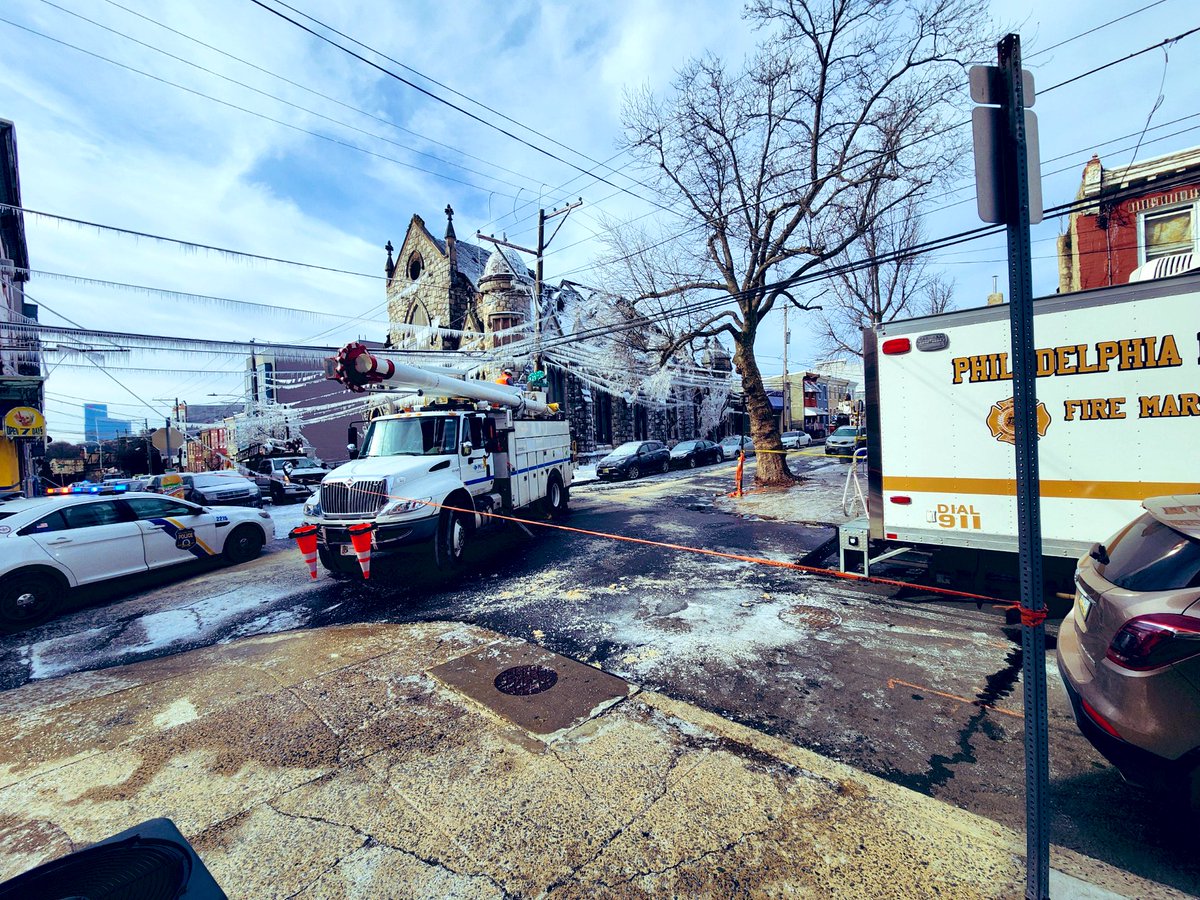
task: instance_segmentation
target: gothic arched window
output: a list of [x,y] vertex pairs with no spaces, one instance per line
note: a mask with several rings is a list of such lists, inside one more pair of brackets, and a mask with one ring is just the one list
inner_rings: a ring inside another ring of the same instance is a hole
[[423,260],[419,252],[413,252],[409,259],[407,268],[408,276],[411,281],[417,281],[422,273],[424,267]]

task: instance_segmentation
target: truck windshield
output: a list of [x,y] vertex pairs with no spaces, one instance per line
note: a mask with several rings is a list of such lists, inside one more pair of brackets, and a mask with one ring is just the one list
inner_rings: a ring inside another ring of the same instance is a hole
[[366,434],[360,456],[365,457],[381,457],[401,455],[437,455],[457,452],[457,419],[449,417],[421,417],[400,419],[379,419],[371,423]]

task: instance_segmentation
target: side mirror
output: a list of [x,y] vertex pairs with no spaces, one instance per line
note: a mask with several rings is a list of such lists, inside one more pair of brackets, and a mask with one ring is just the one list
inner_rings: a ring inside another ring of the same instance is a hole
[[473,445],[468,441],[462,443],[460,446],[460,455],[464,457],[469,457],[473,451]]
[[356,426],[352,425],[348,427],[347,434],[347,443],[357,445],[359,440],[358,430]]
[[359,455],[359,451],[356,443],[348,443],[347,448],[348,454],[350,459],[357,459]]

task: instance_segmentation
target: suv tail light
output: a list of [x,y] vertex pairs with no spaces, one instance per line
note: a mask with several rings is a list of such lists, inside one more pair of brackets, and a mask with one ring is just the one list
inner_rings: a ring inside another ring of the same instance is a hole
[[1200,619],[1178,614],[1155,613],[1136,617],[1128,621],[1113,638],[1106,654],[1107,659],[1123,668],[1135,671],[1145,671],[1160,668],[1200,654]]

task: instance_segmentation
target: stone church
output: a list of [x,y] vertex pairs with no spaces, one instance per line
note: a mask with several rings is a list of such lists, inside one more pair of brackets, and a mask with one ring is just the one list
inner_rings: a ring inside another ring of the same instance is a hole
[[[634,376],[639,370],[649,374],[633,339],[614,341],[607,330],[635,318],[635,311],[628,302],[569,281],[543,286],[541,308],[534,310],[535,277],[515,251],[498,245],[492,251],[456,238],[452,208],[447,205],[444,237],[436,238],[419,215],[413,215],[398,252],[387,242],[386,285],[389,331],[386,346],[396,349],[486,350],[493,369],[479,373],[480,377],[493,378],[504,367],[511,367],[520,382],[531,370],[530,334],[535,326],[546,347],[541,353],[551,401],[559,403],[571,421],[577,455],[587,458],[626,441],[652,439],[668,443],[697,436],[720,440],[728,429],[725,418],[732,368],[730,358],[718,342],[710,342],[698,363],[680,355],[679,373],[650,397]],[[692,370],[702,373],[690,378],[681,377]]]

